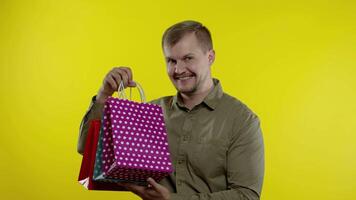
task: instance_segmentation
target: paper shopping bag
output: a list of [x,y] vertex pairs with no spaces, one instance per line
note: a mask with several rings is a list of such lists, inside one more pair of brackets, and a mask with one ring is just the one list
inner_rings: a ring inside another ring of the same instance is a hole
[[[94,180],[102,181],[121,182],[131,182],[143,185],[147,184],[146,181],[150,176],[158,182],[166,176],[173,172],[168,145],[167,133],[164,121],[163,112],[162,108],[158,105],[141,102],[135,102],[130,100],[112,97],[109,97],[105,103],[100,136],[97,152],[95,165]],[[144,91],[140,91],[141,97]],[[138,83],[139,90],[142,90]]]
[[81,167],[78,179],[79,183],[89,190],[118,190],[122,191],[127,189],[123,188],[114,183],[110,183],[94,181],[92,177],[93,175],[95,158],[96,154],[98,140],[100,128],[100,124],[101,124],[100,120],[91,120],[90,123],[84,151],[82,160]]

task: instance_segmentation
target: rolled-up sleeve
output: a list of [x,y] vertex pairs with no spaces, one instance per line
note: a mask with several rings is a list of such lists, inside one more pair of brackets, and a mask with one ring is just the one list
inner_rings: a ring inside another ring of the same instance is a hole
[[101,119],[103,111],[104,105],[97,102],[96,101],[96,96],[97,95],[93,96],[89,107],[84,116],[81,122],[79,130],[79,134],[77,146],[77,152],[81,154],[83,154],[88,131],[90,121],[94,119]]

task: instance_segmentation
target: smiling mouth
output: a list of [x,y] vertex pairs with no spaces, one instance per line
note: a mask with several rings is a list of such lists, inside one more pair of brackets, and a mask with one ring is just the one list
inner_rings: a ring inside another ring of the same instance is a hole
[[175,77],[176,80],[187,80],[196,76],[192,75],[191,75],[189,76]]

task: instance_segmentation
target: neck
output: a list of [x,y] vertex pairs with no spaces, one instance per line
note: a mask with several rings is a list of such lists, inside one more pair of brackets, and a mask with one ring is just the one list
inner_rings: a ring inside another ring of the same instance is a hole
[[193,93],[180,93],[181,96],[185,106],[190,110],[195,106],[201,103],[204,99],[209,93],[212,89],[214,85],[213,81],[214,80],[210,79],[202,86],[202,89],[197,91]]

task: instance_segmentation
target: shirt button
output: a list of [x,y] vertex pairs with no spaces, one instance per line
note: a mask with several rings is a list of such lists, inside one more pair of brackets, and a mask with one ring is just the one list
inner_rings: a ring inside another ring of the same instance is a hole
[[184,161],[185,160],[178,160],[178,164],[182,164]]
[[179,179],[177,183],[179,186],[182,185],[182,181],[180,180]]

